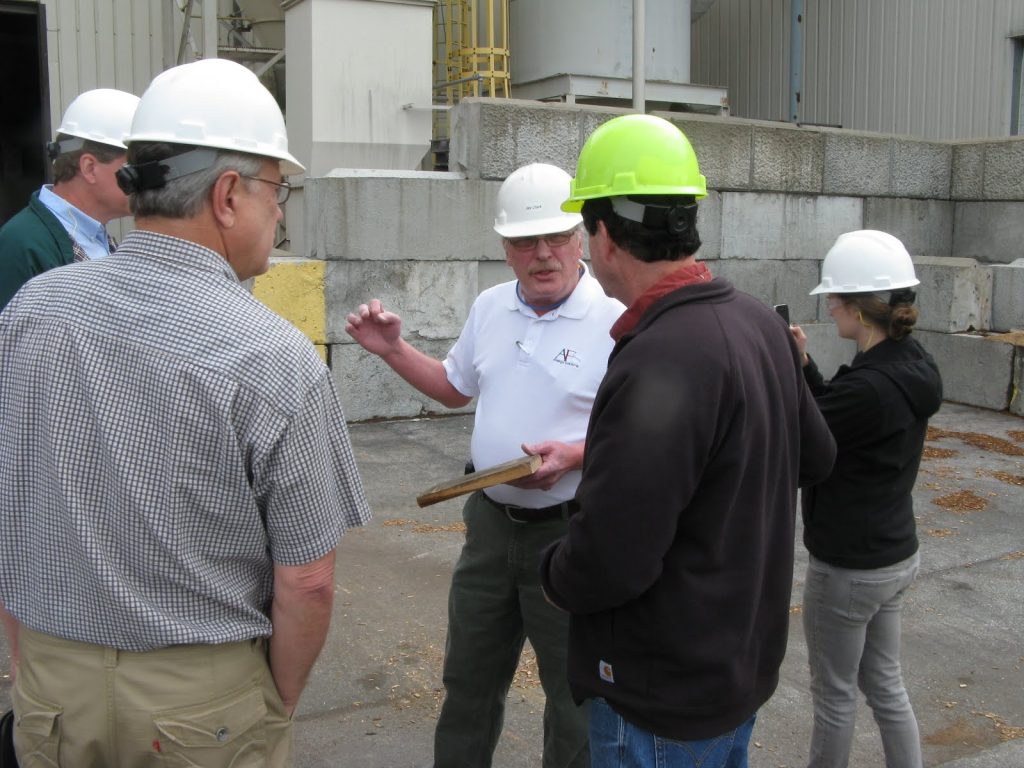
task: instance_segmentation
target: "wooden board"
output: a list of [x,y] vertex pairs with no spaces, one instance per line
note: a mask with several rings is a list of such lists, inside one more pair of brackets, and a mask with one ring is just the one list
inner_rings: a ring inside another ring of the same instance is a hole
[[423,507],[478,490],[500,484],[531,475],[542,465],[542,458],[538,455],[525,455],[525,456],[465,475],[432,487],[417,497],[418,506]]

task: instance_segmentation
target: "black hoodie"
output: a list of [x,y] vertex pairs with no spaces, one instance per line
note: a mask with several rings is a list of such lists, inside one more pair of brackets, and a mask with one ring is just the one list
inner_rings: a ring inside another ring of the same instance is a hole
[[827,385],[812,360],[804,369],[805,377],[836,440],[838,450],[833,472],[824,482],[803,490],[802,503],[805,547],[814,557],[838,568],[871,569],[893,565],[913,555],[918,548],[911,493],[918,471],[929,417],[938,411],[942,398],[942,382],[935,361],[914,339],[907,337],[899,341],[888,339],[855,356],[850,366],[842,366]]

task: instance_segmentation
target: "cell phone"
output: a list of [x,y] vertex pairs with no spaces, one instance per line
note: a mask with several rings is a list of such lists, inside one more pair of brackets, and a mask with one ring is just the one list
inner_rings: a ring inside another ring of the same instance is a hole
[[790,324],[790,320],[789,309],[788,304],[776,304],[773,308],[785,321],[787,325]]

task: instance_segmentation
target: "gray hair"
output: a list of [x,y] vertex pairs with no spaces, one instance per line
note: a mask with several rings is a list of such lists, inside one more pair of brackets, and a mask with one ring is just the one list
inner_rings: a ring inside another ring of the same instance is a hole
[[[174,219],[191,218],[201,211],[214,184],[221,175],[228,171],[235,171],[244,176],[257,176],[262,168],[263,158],[253,155],[227,151],[217,151],[215,160],[211,166],[168,181],[162,187],[135,192],[129,198],[131,213],[138,218],[154,216]],[[151,145],[154,157],[146,158],[150,153],[145,146],[131,146],[128,161],[142,162],[146,159],[166,158],[169,154],[158,151],[157,147],[170,145]]]

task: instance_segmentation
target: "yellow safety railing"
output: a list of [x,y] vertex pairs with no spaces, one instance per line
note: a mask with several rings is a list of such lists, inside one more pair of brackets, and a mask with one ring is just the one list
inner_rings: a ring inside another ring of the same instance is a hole
[[[453,106],[467,96],[483,96],[508,98],[510,94],[509,52],[508,43],[509,13],[508,0],[440,0],[435,6],[435,55],[434,78],[435,103]],[[448,135],[447,112],[435,112],[434,137],[438,139]]]

